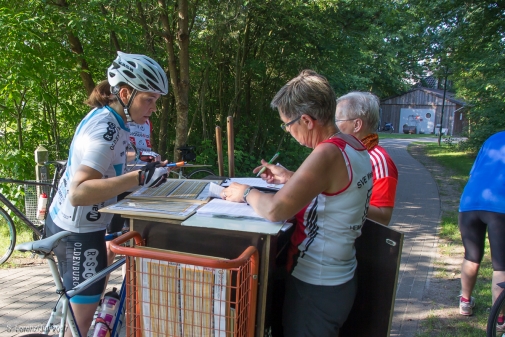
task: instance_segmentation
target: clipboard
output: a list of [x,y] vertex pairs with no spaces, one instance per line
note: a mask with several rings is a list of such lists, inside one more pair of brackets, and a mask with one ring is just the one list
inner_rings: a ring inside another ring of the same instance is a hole
[[144,186],[138,189],[129,195],[128,198],[131,199],[175,201],[181,201],[205,203],[209,201],[210,199],[208,191],[210,183],[213,182],[219,185],[223,180],[211,180],[189,179],[167,179],[166,182],[157,187],[150,187]]
[[167,219],[184,220],[194,214],[199,206],[201,206],[201,202],[175,201],[168,202],[165,200],[150,200],[128,199],[123,199],[117,203],[100,209],[99,212],[125,215],[129,215],[156,218]]

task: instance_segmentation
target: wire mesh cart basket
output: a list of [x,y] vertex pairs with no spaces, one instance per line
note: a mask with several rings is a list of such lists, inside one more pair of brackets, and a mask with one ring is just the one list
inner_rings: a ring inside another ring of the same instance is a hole
[[[39,186],[24,184],[25,200],[25,214],[32,223],[37,224],[44,223],[39,219],[37,217],[37,213],[38,199],[39,195],[43,192],[48,196],[50,195],[51,187],[50,185],[44,186]],[[50,184],[53,182],[50,180],[33,180],[33,182],[42,183],[46,183]],[[47,205],[47,209],[48,209],[50,205]]]
[[[248,247],[235,259],[227,259],[144,247],[142,239],[139,233],[131,231],[111,242],[111,251],[127,256],[126,285],[126,336],[145,337],[167,336],[182,337],[200,336],[219,337],[231,337],[254,336],[255,327],[259,255],[255,247]],[[120,246],[132,239],[136,242],[132,247]]]

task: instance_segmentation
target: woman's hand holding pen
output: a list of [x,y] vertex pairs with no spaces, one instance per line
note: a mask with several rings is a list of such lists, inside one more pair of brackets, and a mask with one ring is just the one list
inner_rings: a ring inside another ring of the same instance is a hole
[[271,184],[285,184],[291,177],[294,174],[279,164],[270,164],[266,161],[262,159],[261,161],[262,165],[257,167],[253,170],[253,174],[259,172],[263,167],[267,169],[262,173],[260,177],[268,183]]

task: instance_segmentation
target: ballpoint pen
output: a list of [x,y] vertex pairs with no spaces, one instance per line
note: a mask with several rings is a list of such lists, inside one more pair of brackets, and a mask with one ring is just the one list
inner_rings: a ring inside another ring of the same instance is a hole
[[187,164],[187,162],[181,161],[182,162],[170,163],[164,166],[167,167],[181,167]]
[[[280,152],[277,152],[271,159],[271,160],[267,163],[272,164],[275,159],[279,156]],[[266,169],[266,167],[264,167],[258,172],[257,177],[261,175]]]

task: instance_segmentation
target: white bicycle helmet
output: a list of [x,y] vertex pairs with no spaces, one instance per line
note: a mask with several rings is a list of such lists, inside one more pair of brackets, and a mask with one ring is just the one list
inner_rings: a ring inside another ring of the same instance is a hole
[[138,91],[157,93],[163,95],[167,95],[169,84],[165,72],[158,63],[149,57],[137,54],[128,54],[118,51],[118,56],[113,62],[108,71],[108,81],[111,86],[116,86],[122,83],[128,84]]
[[[128,122],[132,121],[131,117],[128,110],[132,103],[137,91],[157,93],[158,94],[167,95],[169,87],[168,80],[164,71],[158,63],[149,57],[138,54],[129,54],[118,51],[117,57],[107,71],[108,81],[111,86],[111,92],[117,96],[119,101],[123,107]],[[119,90],[122,83],[130,85],[134,89],[127,105],[125,105],[119,97]]]

